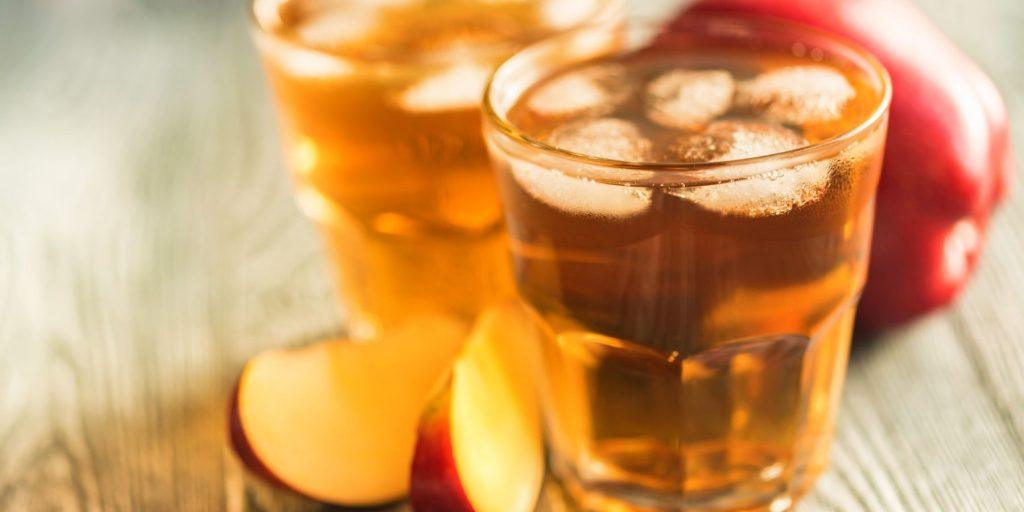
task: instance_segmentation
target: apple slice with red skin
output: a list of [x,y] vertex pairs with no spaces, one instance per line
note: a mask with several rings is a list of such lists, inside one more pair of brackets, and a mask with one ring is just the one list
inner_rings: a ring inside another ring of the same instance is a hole
[[543,443],[534,381],[539,331],[533,320],[519,304],[507,304],[487,310],[480,318],[463,352],[453,365],[447,385],[431,400],[421,420],[411,474],[410,500],[415,512],[528,512],[534,509],[541,488],[544,471]]
[[415,317],[395,333],[367,344],[342,340],[322,341],[302,348],[265,351],[249,361],[243,369],[230,404],[229,421],[231,444],[247,468],[271,482],[321,502],[350,506],[374,506],[400,500],[407,494],[409,469],[415,444],[417,423],[424,406],[467,338],[464,324],[446,317]]

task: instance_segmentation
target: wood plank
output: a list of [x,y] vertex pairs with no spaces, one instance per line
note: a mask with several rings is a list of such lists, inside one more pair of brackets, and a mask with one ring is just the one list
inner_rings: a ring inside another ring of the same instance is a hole
[[239,11],[200,9],[171,13],[114,5],[107,8],[44,6],[28,19],[45,20],[46,26],[11,27],[32,59],[18,60],[20,81],[3,84],[3,103],[13,107],[0,121],[2,137],[4,226],[4,303],[15,310],[3,322],[4,382],[0,396],[0,510],[220,510],[225,500],[221,457],[224,393],[239,363],[255,351],[338,323],[313,232],[293,209],[268,110],[262,89],[252,86],[258,74]]

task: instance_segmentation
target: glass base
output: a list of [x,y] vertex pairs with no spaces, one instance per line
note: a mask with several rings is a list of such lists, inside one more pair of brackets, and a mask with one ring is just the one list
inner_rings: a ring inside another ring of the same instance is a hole
[[754,489],[736,488],[725,490],[721,494],[698,496],[660,493],[654,490],[613,483],[600,483],[584,488],[577,483],[563,482],[570,499],[578,511],[593,512],[665,512],[670,511],[717,512],[753,511],[782,512],[792,510],[792,506],[796,499],[788,493],[771,493],[764,489]]
[[715,487],[710,486],[692,490],[669,489],[656,487],[626,480],[592,479],[584,480],[571,471],[565,473],[555,470],[556,482],[572,505],[571,510],[583,512],[659,512],[676,511],[699,512],[726,512],[749,511],[780,512],[793,510],[793,506],[811,487],[817,476],[806,473],[799,477],[784,478],[771,467],[757,469],[757,477],[744,479]]

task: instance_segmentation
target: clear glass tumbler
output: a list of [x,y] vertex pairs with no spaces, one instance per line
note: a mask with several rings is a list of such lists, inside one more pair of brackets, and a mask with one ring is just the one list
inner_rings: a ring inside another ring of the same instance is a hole
[[485,95],[485,134],[498,181],[510,235],[515,285],[546,331],[540,382],[554,474],[584,510],[784,510],[805,493],[824,468],[846,364],[856,303],[864,283],[891,91],[887,73],[873,57],[847,42],[811,28],[752,18],[690,16],[670,24],[636,22],[625,26],[577,29],[526,48],[499,67]]
[[483,0],[253,0],[254,38],[273,89],[281,123],[288,164],[294,175],[299,206],[318,225],[326,243],[353,339],[378,340],[397,330],[419,331],[428,343],[431,337],[426,326],[441,324],[463,326],[465,331],[483,308],[511,290],[498,194],[480,132],[480,100],[487,77],[498,63],[526,44],[578,25],[616,18],[622,14],[621,0],[513,0],[498,2]]

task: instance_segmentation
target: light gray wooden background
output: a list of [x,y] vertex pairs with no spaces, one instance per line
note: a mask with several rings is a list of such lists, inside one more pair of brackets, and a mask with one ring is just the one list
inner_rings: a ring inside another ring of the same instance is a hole
[[[0,0],[0,510],[165,511],[240,510],[283,500],[250,484],[223,453],[225,393],[244,359],[261,349],[331,331],[338,323],[326,269],[313,232],[293,207],[262,79],[247,36],[242,3],[193,0]],[[800,509],[856,511],[1024,511],[1024,196],[1019,194],[998,216],[980,273],[959,306],[854,351],[831,469]],[[1024,154],[1024,9],[1020,0],[961,2],[921,0],[935,20],[991,72],[1014,110],[1018,154]]]

